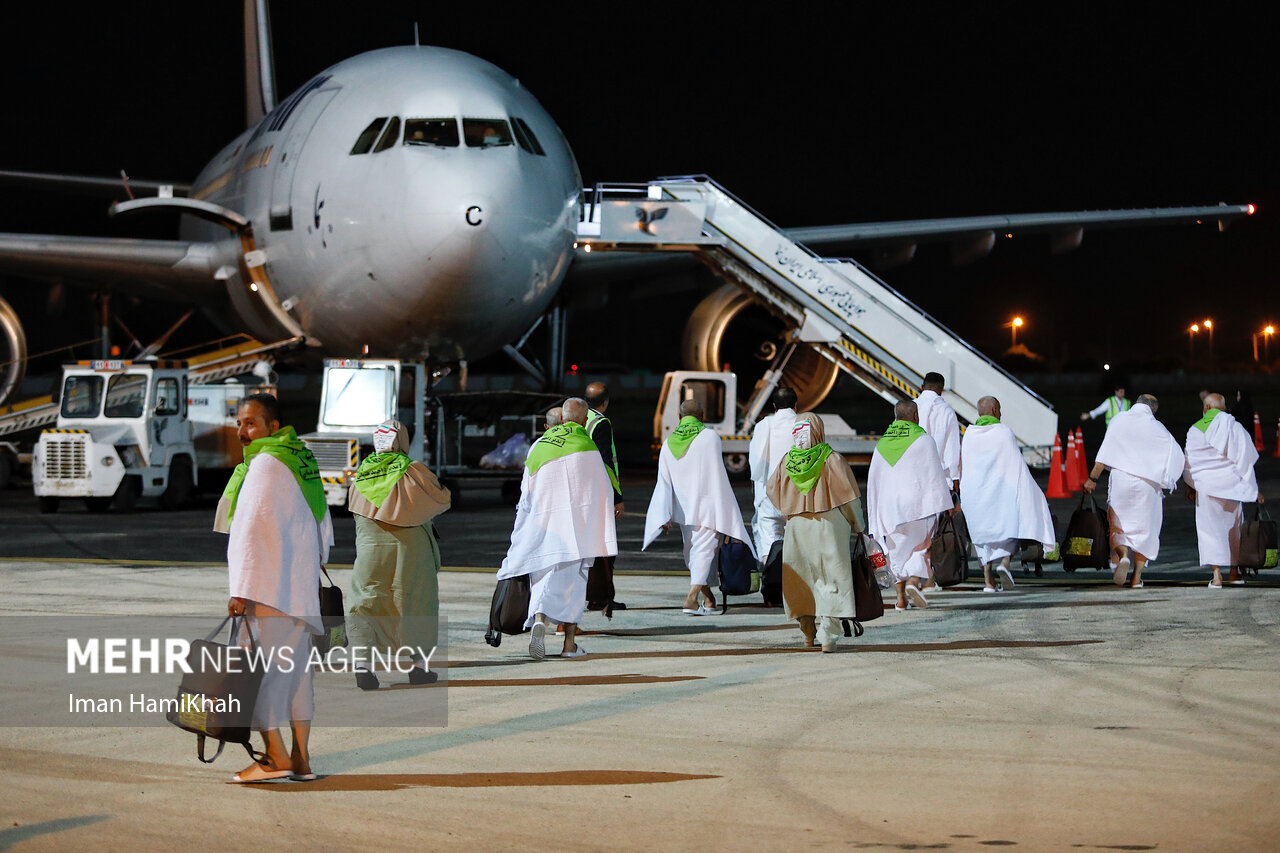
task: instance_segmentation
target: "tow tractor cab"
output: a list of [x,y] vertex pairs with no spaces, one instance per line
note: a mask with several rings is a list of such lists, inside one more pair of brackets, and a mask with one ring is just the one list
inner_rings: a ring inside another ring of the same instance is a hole
[[103,361],[72,362],[64,365],[57,427],[43,431],[36,446],[32,466],[34,490],[42,513],[55,512],[63,498],[83,498],[90,511],[104,511],[114,502],[118,510],[129,511],[139,496],[158,497],[164,508],[176,508],[187,501],[197,483],[192,429],[188,416],[187,364],[181,361]]
[[[719,372],[674,371],[665,374],[653,424],[653,447],[655,455],[680,421],[679,406],[686,398],[700,401],[705,414],[704,424],[719,433],[724,463],[729,472],[736,474],[745,472],[748,468],[751,433],[737,418],[737,379],[733,372]],[[857,434],[838,414],[821,413],[827,443],[852,463],[867,464],[879,436]]]
[[410,457],[423,461],[425,367],[422,363],[390,359],[331,359],[325,361],[319,414],[316,431],[301,437],[316,457],[324,486],[327,504],[340,507],[346,505],[348,488],[361,461],[372,452],[372,431],[390,417],[397,418],[410,429]]

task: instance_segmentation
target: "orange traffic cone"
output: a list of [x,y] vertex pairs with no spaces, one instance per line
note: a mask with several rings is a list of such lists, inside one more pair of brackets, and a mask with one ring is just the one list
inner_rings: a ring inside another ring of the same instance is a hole
[[1280,421],[1278,421],[1277,430],[1277,441],[1275,449],[1273,453],[1273,457],[1280,458]]
[[1255,411],[1253,429],[1254,435],[1254,445],[1256,450],[1260,452],[1263,450],[1263,444],[1260,419],[1259,414]]
[[1065,480],[1065,462],[1063,456],[1060,436],[1056,434],[1050,464],[1050,474],[1048,486],[1046,493],[1046,498],[1071,498],[1071,492],[1066,489]]
[[1066,457],[1064,461],[1065,465],[1065,486],[1073,494],[1081,490],[1083,483],[1079,476],[1079,468],[1076,459],[1077,447],[1074,433],[1069,429],[1068,433]]
[[1082,485],[1089,475],[1089,469],[1086,458],[1084,440],[1082,428],[1077,427],[1075,431],[1076,437],[1076,447],[1078,467],[1078,482]]

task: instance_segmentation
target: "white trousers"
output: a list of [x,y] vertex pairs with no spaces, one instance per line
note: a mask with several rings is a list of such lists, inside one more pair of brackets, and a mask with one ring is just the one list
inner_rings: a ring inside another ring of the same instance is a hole
[[1241,528],[1243,519],[1242,502],[1213,497],[1197,490],[1195,503],[1196,507],[1195,515],[1200,565],[1205,566],[1231,567],[1238,564]]
[[715,557],[719,547],[719,536],[714,529],[690,525],[682,525],[683,547],[684,559],[690,573],[690,585],[695,586],[711,585],[710,579]]
[[909,577],[927,579],[929,574],[928,551],[936,523],[936,517],[932,516],[915,520],[900,525],[890,532],[884,535],[882,545],[889,561],[889,568],[897,582],[907,581]]
[[576,624],[580,622],[586,605],[586,593],[588,573],[592,560],[576,560],[556,564],[550,567],[538,570],[530,574],[530,604],[525,627],[529,629],[534,624],[536,614],[542,613],[552,622],[560,624]]
[[769,499],[763,485],[757,481],[755,485],[754,505],[755,515],[753,522],[752,532],[755,543],[757,556],[762,561],[766,560],[774,543],[784,537],[786,518]]

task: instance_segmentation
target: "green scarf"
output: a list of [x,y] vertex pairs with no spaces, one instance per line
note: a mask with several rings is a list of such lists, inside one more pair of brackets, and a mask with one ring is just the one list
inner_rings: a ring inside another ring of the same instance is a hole
[[[536,474],[540,467],[551,461],[574,453],[585,452],[599,453],[598,448],[582,426],[571,421],[549,429],[533,444],[527,457],[525,465],[530,474]],[[617,491],[618,485],[614,472],[605,466],[606,471],[613,486]]]
[[682,458],[694,438],[705,428],[703,423],[697,418],[693,416],[684,416],[679,422],[677,426],[668,439],[667,444],[676,459]]
[[239,493],[250,463],[258,453],[264,452],[285,464],[293,474],[316,520],[320,521],[328,509],[317,461],[308,447],[299,439],[292,426],[282,428],[270,436],[252,441],[244,450],[244,461],[235,468],[224,490],[223,497],[228,500],[228,523],[233,519]]
[[1206,432],[1213,420],[1220,414],[1222,414],[1222,410],[1216,409],[1211,409],[1199,420],[1193,426],[1203,432]]
[[807,494],[820,478],[827,458],[833,450],[827,443],[821,443],[805,450],[793,447],[788,453],[785,463],[786,474],[802,494]]
[[999,418],[989,415],[985,415],[978,418],[974,423],[975,426],[983,426],[1000,423]]
[[925,430],[917,424],[903,420],[894,420],[886,430],[882,438],[877,442],[875,450],[892,466],[896,465],[902,456],[917,439],[926,434]]
[[361,495],[379,509],[413,461],[407,455],[392,451],[370,454],[362,462],[355,475],[355,484]]

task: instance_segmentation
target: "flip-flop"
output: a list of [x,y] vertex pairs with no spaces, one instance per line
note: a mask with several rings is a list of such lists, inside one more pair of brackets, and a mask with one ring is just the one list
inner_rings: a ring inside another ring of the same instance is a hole
[[928,606],[927,598],[923,594],[917,587],[907,585],[906,590],[910,605],[911,604],[918,608],[924,608]]
[[1013,577],[1009,569],[1003,566],[999,566],[996,570],[997,574],[1001,577],[1004,588],[1009,589],[1013,588],[1015,584]]
[[1130,584],[1130,588],[1139,589],[1144,588],[1144,583],[1140,581],[1139,582]]
[[243,784],[251,784],[275,781],[292,776],[292,770],[267,770],[257,764],[245,771],[239,772],[233,775],[233,782]]
[[689,615],[697,616],[706,615],[706,614],[701,607],[697,608],[683,608],[682,613]]
[[304,782],[313,781],[317,779],[317,774],[313,773],[308,773],[306,774],[291,774],[290,777],[291,781]]
[[715,615],[717,612],[717,608],[713,606],[704,605],[699,608],[701,615]]
[[982,591],[984,593],[995,593],[999,590],[993,587],[984,587]]
[[1127,579],[1131,562],[1129,557],[1125,556],[1119,560],[1113,572],[1113,581],[1118,586],[1124,586]]
[[571,652],[563,652],[561,655],[562,658],[570,659],[583,657],[589,654],[580,644],[576,644],[575,650]]
[[1212,581],[1206,586],[1210,589],[1222,589],[1222,584],[1214,584]]
[[545,642],[546,624],[539,622],[535,622],[531,630],[531,637],[529,645],[529,652],[530,656],[533,660],[542,661],[545,657]]

